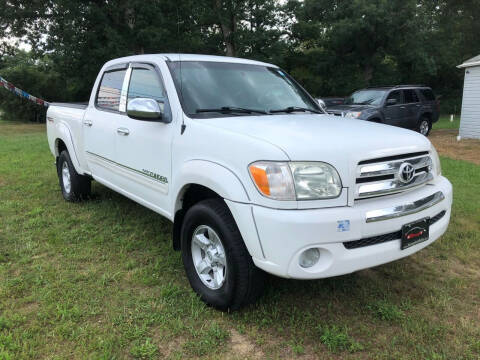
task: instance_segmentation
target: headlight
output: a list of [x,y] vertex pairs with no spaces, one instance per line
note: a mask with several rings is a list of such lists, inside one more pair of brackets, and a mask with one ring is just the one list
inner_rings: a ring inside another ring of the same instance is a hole
[[347,112],[345,115],[345,117],[357,118],[363,113],[361,112]]
[[441,165],[439,157],[437,152],[434,146],[432,145],[431,149],[431,153],[433,164],[434,170],[436,175],[439,176],[441,175]]
[[259,192],[266,197],[277,200],[309,200],[333,198],[338,197],[341,192],[342,186],[340,178],[335,168],[328,164],[321,162],[272,162],[263,161],[254,163],[249,166],[250,174]]

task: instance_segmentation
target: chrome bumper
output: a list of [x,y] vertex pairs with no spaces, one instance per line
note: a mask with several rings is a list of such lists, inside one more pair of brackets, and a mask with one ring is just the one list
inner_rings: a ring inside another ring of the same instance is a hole
[[366,214],[366,221],[367,223],[386,220],[400,217],[416,213],[424,210],[437,204],[446,198],[441,191],[439,191],[429,196],[419,200],[405,204],[382,209],[369,211]]

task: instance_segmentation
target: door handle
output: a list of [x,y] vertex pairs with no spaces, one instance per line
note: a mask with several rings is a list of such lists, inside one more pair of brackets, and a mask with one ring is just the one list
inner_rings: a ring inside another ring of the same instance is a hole
[[93,124],[94,123],[90,120],[85,120],[84,119],[83,124],[89,127],[91,127]]
[[404,106],[399,107],[402,109],[403,109],[407,108]]
[[120,135],[125,136],[129,135],[129,130],[126,128],[117,128],[117,133]]

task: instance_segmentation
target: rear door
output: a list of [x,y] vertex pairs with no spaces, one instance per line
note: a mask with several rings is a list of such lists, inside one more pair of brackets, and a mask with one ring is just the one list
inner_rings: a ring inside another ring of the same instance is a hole
[[[405,127],[406,117],[407,112],[405,107],[403,98],[403,94],[401,90],[392,90],[388,96],[385,102],[384,110],[385,123],[391,125],[396,126]],[[395,99],[396,101],[395,105],[388,105],[388,99]]]
[[422,103],[422,108],[424,112],[427,112],[432,114],[432,121],[435,122],[438,120],[439,116],[439,104],[433,92],[430,88],[421,88],[423,89],[418,89],[417,93],[420,95]]
[[[169,182],[171,178],[171,147],[173,135],[172,130],[174,124],[157,121],[138,120],[125,116],[120,119],[115,139],[116,149],[115,162],[119,165],[122,176],[118,179],[120,187],[129,193],[132,198],[169,217],[165,210],[170,208],[169,195]],[[140,63],[131,63],[129,71],[131,71],[128,88],[127,102],[135,98],[148,98],[156,100],[164,111],[164,116],[171,116],[166,93],[160,70],[152,64]]]
[[[114,167],[114,163],[116,132],[118,125],[119,119],[125,116],[125,110],[120,108],[120,104],[122,100],[122,89],[125,81],[128,64],[121,64],[106,69],[101,78],[95,97],[94,105],[87,108],[83,121],[83,125],[85,142],[85,151],[88,164],[94,178],[109,185],[115,182]],[[126,97],[124,93],[123,100],[124,102]]]
[[418,96],[414,89],[405,89],[403,91],[406,110],[406,122],[404,127],[411,129],[416,129],[420,116],[422,105]]

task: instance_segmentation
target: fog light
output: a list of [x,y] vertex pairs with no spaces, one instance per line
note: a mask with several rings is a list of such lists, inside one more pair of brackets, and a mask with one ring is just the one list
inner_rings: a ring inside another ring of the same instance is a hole
[[300,255],[299,263],[301,267],[305,268],[309,268],[315,265],[318,261],[320,257],[320,253],[319,249],[315,248],[311,248],[306,250]]

